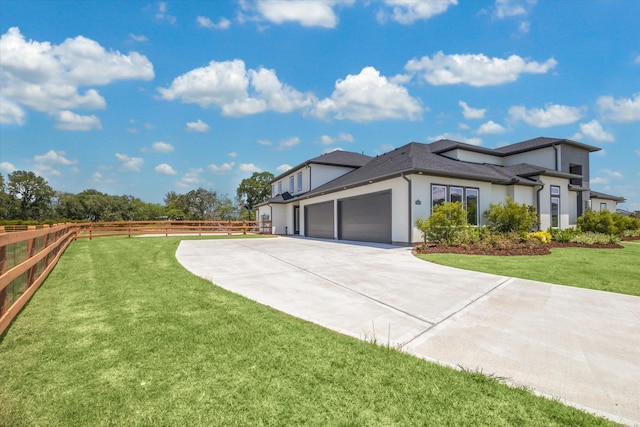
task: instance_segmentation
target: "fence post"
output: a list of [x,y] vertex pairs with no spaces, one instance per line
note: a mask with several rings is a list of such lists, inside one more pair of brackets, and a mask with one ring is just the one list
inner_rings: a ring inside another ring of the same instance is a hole
[[232,233],[232,228],[231,230],[232,225],[231,224],[231,220],[228,220],[228,235],[231,235]]
[[89,226],[89,239],[91,242],[92,238],[92,235],[93,223],[90,223]]
[[247,233],[247,224],[245,219],[243,222],[243,234],[246,235]]
[[[6,287],[0,291],[0,319],[6,311],[6,299],[7,289]],[[0,246],[0,277],[4,273],[4,269],[6,264],[6,246]]]

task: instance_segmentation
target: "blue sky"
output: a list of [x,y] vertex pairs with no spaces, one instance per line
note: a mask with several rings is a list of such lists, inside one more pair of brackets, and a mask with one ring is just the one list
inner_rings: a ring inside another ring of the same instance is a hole
[[445,137],[491,148],[540,136],[568,138],[603,148],[591,156],[591,187],[595,190],[628,198],[623,208],[640,211],[640,1],[505,1],[436,0],[432,1],[195,1],[55,1],[3,0],[0,6],[0,172],[6,175],[14,170],[31,170],[46,178],[53,189],[75,193],[91,188],[111,194],[127,194],[160,204],[168,191],[183,193],[200,186],[233,197],[241,180],[257,170],[277,174],[323,152],[340,149],[376,155],[412,141],[428,142]]

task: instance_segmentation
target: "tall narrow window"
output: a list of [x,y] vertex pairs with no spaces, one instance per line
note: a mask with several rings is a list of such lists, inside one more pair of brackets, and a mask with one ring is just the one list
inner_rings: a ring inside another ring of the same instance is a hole
[[274,197],[275,197],[276,194],[275,189],[275,185],[272,185],[271,188],[271,196]]
[[443,204],[446,200],[447,192],[447,188],[446,186],[438,185],[432,185],[432,195],[431,199],[432,203],[432,208],[436,206],[437,205]]
[[289,192],[290,194],[294,193],[294,177],[292,176],[290,176],[289,181]]
[[465,206],[467,213],[467,222],[471,225],[478,225],[478,200],[479,190],[474,188],[466,188],[466,195]]
[[278,183],[278,194],[282,194],[282,183],[280,180]]
[[297,175],[297,191],[302,191],[302,183],[303,181],[302,172],[299,172]]
[[550,198],[551,206],[551,227],[560,227],[560,186],[550,186],[551,200]]
[[601,211],[605,211],[608,210],[607,203],[603,202],[601,202],[600,205],[600,209]]

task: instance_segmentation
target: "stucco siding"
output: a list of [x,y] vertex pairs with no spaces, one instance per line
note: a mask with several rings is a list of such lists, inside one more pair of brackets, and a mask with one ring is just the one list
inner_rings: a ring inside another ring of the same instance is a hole
[[[504,158],[504,165],[509,166],[524,163],[540,166],[552,170],[556,170],[556,153],[553,147],[544,148],[524,153],[514,154]],[[559,151],[557,156],[560,156]]]
[[479,153],[471,151],[459,149],[455,149],[441,154],[442,155],[453,159],[475,163],[487,163],[497,165],[503,165],[503,158],[495,156],[489,154]]

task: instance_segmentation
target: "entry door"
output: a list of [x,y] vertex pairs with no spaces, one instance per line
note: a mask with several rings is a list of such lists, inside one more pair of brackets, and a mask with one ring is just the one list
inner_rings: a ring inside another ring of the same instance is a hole
[[299,206],[295,206],[293,207],[294,211],[294,234],[297,235],[300,233],[300,208]]

